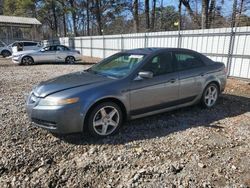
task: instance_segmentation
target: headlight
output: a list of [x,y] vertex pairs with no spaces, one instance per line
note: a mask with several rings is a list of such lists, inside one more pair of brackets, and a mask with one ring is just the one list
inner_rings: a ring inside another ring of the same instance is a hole
[[74,98],[62,99],[50,97],[46,97],[48,98],[41,99],[39,103],[40,106],[59,106],[64,105],[77,103],[79,100],[79,98]]

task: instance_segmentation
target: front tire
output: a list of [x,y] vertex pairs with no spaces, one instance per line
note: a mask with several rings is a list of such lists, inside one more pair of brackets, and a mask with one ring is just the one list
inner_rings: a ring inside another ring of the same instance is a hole
[[70,64],[74,64],[75,62],[75,58],[72,56],[68,56],[67,58],[66,56],[65,63]]
[[205,108],[212,108],[216,103],[218,99],[219,94],[219,90],[217,85],[214,83],[210,83],[205,89],[202,96],[201,101],[201,105]]
[[26,56],[22,58],[21,65],[30,65],[34,64],[34,62],[33,58],[29,56]]
[[105,102],[98,105],[91,110],[87,123],[88,129],[91,134],[96,137],[104,137],[115,134],[119,129],[123,121],[123,115],[121,109],[116,103],[110,102]]

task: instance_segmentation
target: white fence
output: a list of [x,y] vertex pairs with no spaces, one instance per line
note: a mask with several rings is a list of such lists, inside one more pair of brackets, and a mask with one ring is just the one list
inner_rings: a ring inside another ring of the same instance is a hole
[[186,48],[194,50],[204,54],[216,61],[224,62],[228,68],[229,72],[228,71],[229,76],[245,78],[250,78],[250,27],[238,27],[233,29],[229,28],[194,30],[188,30],[179,32],[177,31],[157,32],[151,33],[142,33],[118,35],[94,36],[90,37],[60,38],[58,40],[48,41],[44,41],[45,44],[58,43],[72,47],[80,51],[85,56],[89,56],[103,58],[107,57],[117,52],[135,48],[156,47],[173,47]]

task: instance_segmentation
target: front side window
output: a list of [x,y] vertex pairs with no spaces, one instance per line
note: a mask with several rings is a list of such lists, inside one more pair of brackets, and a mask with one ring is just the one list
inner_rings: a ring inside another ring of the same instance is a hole
[[172,56],[171,53],[167,52],[163,53],[161,53],[157,55],[147,62],[142,69],[144,71],[150,71],[152,72],[154,76],[156,76],[169,73],[174,71],[173,66]]
[[181,53],[175,53],[175,58],[178,65],[178,69],[180,70],[184,70],[200,67],[204,65],[204,64],[200,58],[195,55],[194,55],[190,53],[183,53],[179,52]]
[[144,56],[145,55],[137,54],[129,54],[125,53],[127,54],[117,54],[108,59],[103,61],[103,62],[97,64],[89,69],[87,70],[90,72],[97,73],[95,74],[100,74],[113,77],[120,78],[127,76],[128,74],[132,72],[137,65],[143,60]]

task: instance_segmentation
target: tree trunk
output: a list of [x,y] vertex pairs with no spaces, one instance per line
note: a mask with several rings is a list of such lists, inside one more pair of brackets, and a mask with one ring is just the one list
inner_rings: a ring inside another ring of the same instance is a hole
[[160,27],[161,31],[163,28],[164,22],[163,24],[164,18],[163,20],[164,13],[163,0],[161,0],[161,17],[160,21],[161,19],[160,23]]
[[194,22],[199,26],[201,26],[200,22],[194,14],[194,13],[190,5],[189,0],[181,0],[183,4],[186,8],[188,13]]
[[64,37],[68,36],[67,35],[67,29],[66,20],[66,16],[64,12],[63,16],[63,20],[64,32]]
[[212,23],[214,19],[214,13],[216,0],[211,0],[209,8],[208,17],[208,23],[207,28],[211,28]]
[[71,11],[72,16],[73,28],[74,36],[78,36],[76,22],[76,9],[74,3],[75,3],[74,0],[70,0],[69,3],[70,1]]
[[52,8],[54,23],[54,27],[53,28],[54,32],[54,36],[58,37],[57,36],[58,32],[58,24],[57,20],[56,7],[55,2],[56,1],[52,0],[52,5],[51,3]]
[[202,0],[202,17],[201,28],[203,29],[208,28],[208,12],[209,4],[209,0]]
[[139,32],[139,18],[138,13],[139,15],[138,10],[138,6],[139,8],[138,1],[139,0],[134,0],[133,5],[133,18],[134,16],[133,23],[134,31],[137,32]]
[[153,0],[152,10],[151,19],[151,31],[153,31],[155,26],[155,14],[156,4],[156,0]]
[[87,20],[87,34],[89,37],[90,33],[90,25],[89,21],[90,23],[89,9],[89,0],[87,0],[86,8]]
[[102,32],[102,24],[101,20],[100,5],[100,1],[99,0],[95,0],[95,10],[96,8],[95,12],[97,24],[97,31],[99,35],[100,35],[104,34]]
[[146,27],[147,31],[148,31],[150,27],[150,23],[149,10],[149,0],[145,0],[145,11],[146,23]]
[[182,5],[181,0],[179,0],[178,11],[178,31],[181,31],[182,27],[182,15],[181,17],[182,9]]

